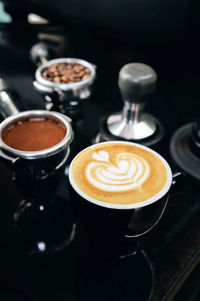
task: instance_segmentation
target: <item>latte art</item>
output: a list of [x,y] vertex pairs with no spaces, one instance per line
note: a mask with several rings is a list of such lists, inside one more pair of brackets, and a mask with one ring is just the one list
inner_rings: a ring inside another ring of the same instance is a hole
[[150,173],[150,168],[147,162],[141,157],[137,155],[130,153],[121,153],[117,155],[115,166],[109,159],[109,153],[105,151],[99,151],[98,153],[94,152],[92,156],[93,162],[89,163],[86,169],[86,176],[89,182],[98,188],[107,191],[126,191],[132,189],[136,189],[141,190],[142,185],[148,177]]
[[74,159],[71,164],[69,170],[69,179],[71,184],[77,193],[89,201],[102,206],[112,208],[123,205],[123,208],[137,208],[141,202],[145,203],[152,199],[159,198],[169,189],[172,179],[171,171],[166,161],[160,155],[146,147],[132,143],[115,141],[100,143],[89,147],[80,152]]

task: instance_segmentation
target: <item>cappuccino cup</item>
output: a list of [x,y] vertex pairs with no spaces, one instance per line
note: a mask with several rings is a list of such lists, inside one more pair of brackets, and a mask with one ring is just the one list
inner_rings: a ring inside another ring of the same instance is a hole
[[150,148],[134,143],[119,141],[112,141],[95,144],[86,148],[76,155],[70,165],[69,172],[70,192],[74,203],[81,221],[91,234],[112,237],[121,235],[125,237],[138,237],[150,231],[157,223],[161,217],[165,209],[168,199],[168,193],[172,183],[172,173],[168,164],[164,158]]

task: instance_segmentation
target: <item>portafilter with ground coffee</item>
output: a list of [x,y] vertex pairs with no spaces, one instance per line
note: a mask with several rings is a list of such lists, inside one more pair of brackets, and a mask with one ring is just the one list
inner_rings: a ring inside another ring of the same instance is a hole
[[70,240],[73,227],[72,216],[66,202],[56,197],[55,192],[65,168],[65,164],[69,155],[70,149],[70,145],[73,139],[73,131],[69,120],[65,115],[55,112],[51,112],[44,110],[31,110],[15,114],[5,119],[0,125],[0,158],[4,160],[11,168],[13,173],[13,178],[20,193],[21,198],[13,215],[14,224],[15,228],[21,237],[25,238],[26,243],[33,248],[38,251],[54,251],[63,247]]

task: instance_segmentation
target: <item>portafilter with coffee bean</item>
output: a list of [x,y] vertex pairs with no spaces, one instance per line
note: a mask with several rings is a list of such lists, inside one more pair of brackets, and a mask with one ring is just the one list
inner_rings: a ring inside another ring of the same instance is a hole
[[92,85],[95,79],[96,75],[96,67],[92,64],[84,60],[75,58],[60,58],[51,60],[41,65],[36,71],[35,76],[35,80],[33,83],[35,89],[42,94],[46,102],[46,109],[52,110],[60,112],[72,117],[73,120],[79,117],[81,112],[81,106],[82,102],[90,97],[91,93]]

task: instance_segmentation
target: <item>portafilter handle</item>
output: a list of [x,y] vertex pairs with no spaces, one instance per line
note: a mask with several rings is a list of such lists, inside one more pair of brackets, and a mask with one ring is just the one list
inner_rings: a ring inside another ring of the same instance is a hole
[[[0,113],[3,118],[4,119],[5,119],[10,116],[19,113],[20,111],[15,104],[15,94],[5,80],[0,78]],[[10,156],[9,155],[5,153],[0,149],[0,158],[3,159],[1,158],[5,159],[6,162],[11,162],[9,163],[14,164],[18,159],[18,158]]]
[[128,139],[132,139],[134,140],[146,138],[152,135],[156,130],[156,126],[149,116],[143,114],[143,110],[145,103],[149,100],[148,96],[154,91],[156,84],[157,79],[157,75],[154,69],[149,66],[142,63],[129,63],[121,68],[119,74],[118,83],[122,98],[124,102],[124,106],[120,118],[113,115],[108,118],[107,125],[109,130],[113,135]]
[[32,61],[36,66],[40,66],[42,64],[46,63],[51,59],[56,57],[56,54],[54,48],[49,44],[44,42],[40,42],[34,45],[33,45],[30,51],[30,57]]
[[13,115],[19,113],[19,109],[17,107],[15,103],[15,95],[12,90],[9,86],[5,80],[0,78],[0,113],[4,119],[11,115]]

